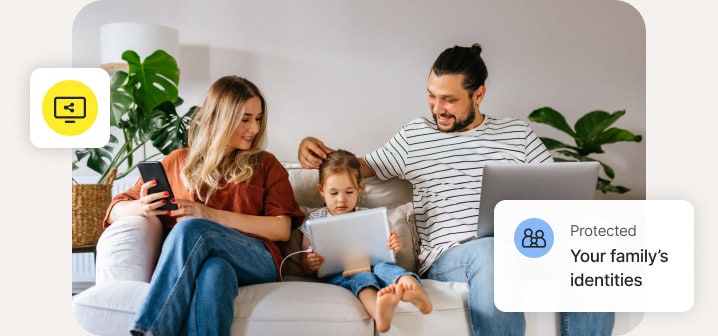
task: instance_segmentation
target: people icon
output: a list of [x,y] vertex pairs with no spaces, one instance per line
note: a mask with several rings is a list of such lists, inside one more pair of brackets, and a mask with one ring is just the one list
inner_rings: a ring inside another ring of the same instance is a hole
[[526,228],[524,231],[524,236],[522,240],[522,248],[546,248],[546,241],[544,237],[544,231],[539,229],[535,232],[530,228]]
[[513,239],[514,244],[519,252],[525,256],[531,258],[539,258],[549,253],[553,246],[554,242],[554,234],[550,225],[542,219],[536,218],[529,218],[523,221],[515,228]]

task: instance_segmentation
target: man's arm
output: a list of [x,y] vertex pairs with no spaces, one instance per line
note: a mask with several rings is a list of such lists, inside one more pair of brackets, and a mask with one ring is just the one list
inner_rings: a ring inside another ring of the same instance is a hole
[[300,143],[298,150],[298,161],[302,167],[309,169],[317,169],[324,159],[326,159],[327,155],[333,152],[334,150],[328,147],[319,139],[312,137],[305,137]]
[[[328,147],[320,140],[313,137],[308,137],[303,139],[299,146],[298,153],[298,160],[303,168],[312,169],[318,169],[320,165],[327,156],[329,154],[333,152],[334,150]],[[373,177],[376,176],[373,170],[368,165],[363,157],[359,158],[360,166],[360,173],[363,178]]]
[[358,159],[360,163],[360,173],[363,179],[364,178],[372,177],[376,176],[375,172],[370,168],[366,161],[363,157],[362,157]]

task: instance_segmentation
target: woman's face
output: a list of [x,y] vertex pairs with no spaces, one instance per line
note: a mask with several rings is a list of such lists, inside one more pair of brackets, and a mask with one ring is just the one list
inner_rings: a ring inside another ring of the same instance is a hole
[[250,149],[258,132],[259,132],[263,116],[261,105],[261,100],[257,97],[251,97],[245,104],[245,110],[241,120],[230,137],[227,150],[229,152],[233,150],[246,150]]
[[327,207],[332,215],[336,215],[353,212],[357,204],[360,191],[360,186],[356,186],[356,177],[348,172],[341,172],[343,173],[333,174],[326,177],[324,183],[320,188],[320,193],[324,199]]

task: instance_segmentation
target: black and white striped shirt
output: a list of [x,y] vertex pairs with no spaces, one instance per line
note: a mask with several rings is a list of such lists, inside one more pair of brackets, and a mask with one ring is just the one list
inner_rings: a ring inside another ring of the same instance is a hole
[[424,273],[444,251],[476,235],[484,164],[491,162],[537,163],[553,161],[550,153],[528,125],[523,121],[511,118],[498,119],[487,116],[480,126],[464,132],[443,132],[438,130],[434,121],[423,118],[413,119],[382,147],[366,155],[365,160],[380,180],[396,177],[410,181],[413,186],[413,202],[420,247],[419,255],[420,273]]

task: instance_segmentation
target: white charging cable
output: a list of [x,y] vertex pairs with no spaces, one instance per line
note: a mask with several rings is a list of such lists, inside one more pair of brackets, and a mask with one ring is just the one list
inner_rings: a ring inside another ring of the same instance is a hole
[[298,251],[291,253],[284,258],[280,264],[279,274],[280,276],[280,281],[283,281],[283,273],[282,271],[284,262],[293,255],[301,253],[310,253],[313,251],[311,247],[310,248],[303,250]]

